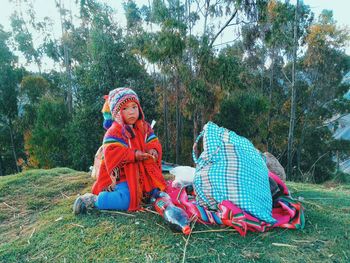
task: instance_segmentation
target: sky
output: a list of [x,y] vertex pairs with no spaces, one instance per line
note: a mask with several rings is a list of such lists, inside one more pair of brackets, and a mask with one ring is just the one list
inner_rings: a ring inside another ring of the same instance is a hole
[[[304,3],[310,6],[312,11],[317,15],[324,9],[328,9],[333,10],[333,16],[339,26],[348,26],[350,29],[350,16],[349,12],[350,8],[350,0],[304,0]],[[61,35],[60,18],[55,3],[61,1],[66,9],[74,9],[75,3],[76,0],[33,0],[34,4],[34,10],[39,21],[43,19],[46,16],[50,17],[54,22],[53,29],[53,35],[57,40]],[[4,27],[5,31],[11,31],[10,22],[10,16],[15,10],[20,8],[15,4],[15,0],[10,1],[8,0],[0,0],[0,24]],[[100,2],[106,3],[115,10],[115,14],[114,18],[121,26],[125,25],[125,18],[122,6],[123,0],[101,0]],[[215,44],[219,45],[222,43],[226,43],[225,37],[235,32],[226,32],[218,38]],[[25,65],[23,57],[16,53],[19,58],[21,64],[22,64],[31,70],[35,70],[34,65]],[[137,6],[148,5],[148,0],[134,0],[139,5]],[[43,69],[52,67],[51,62],[47,61],[43,65]],[[350,55],[350,46],[348,46],[346,50],[346,54]],[[290,3],[295,3],[297,0],[291,0]],[[36,37],[40,39],[40,36]]]

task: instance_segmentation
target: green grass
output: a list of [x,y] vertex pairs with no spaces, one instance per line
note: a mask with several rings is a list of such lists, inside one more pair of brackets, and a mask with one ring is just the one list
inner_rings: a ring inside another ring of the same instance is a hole
[[[50,170],[34,170],[15,175],[0,177],[0,262],[97,262],[182,262],[187,237],[170,231],[160,216],[147,212],[136,212],[129,216],[92,210],[87,215],[73,216],[71,208],[77,194],[88,192],[93,182],[87,173],[79,172],[66,168],[58,168]],[[241,237],[237,232],[208,232],[193,234],[189,237],[185,255],[185,262],[350,262],[350,228],[350,185],[327,187],[319,185],[288,183],[294,197],[302,197],[305,209],[306,225],[304,230],[274,229],[265,233],[248,233],[246,237]],[[209,227],[196,224],[194,230],[220,230],[220,227]],[[275,243],[289,244],[289,247],[278,247]]]

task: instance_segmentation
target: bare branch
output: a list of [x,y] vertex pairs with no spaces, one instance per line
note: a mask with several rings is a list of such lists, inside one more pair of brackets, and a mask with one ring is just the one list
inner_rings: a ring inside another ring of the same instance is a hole
[[197,9],[196,13],[200,12],[204,17],[204,14],[202,10],[205,5],[204,3],[202,7],[200,7],[200,4],[198,0],[196,0],[197,5]]
[[258,20],[250,21],[242,21],[244,20],[240,21],[237,23],[232,23],[227,26],[231,26],[244,24],[247,25],[249,24],[253,24],[258,22]]
[[289,83],[290,84],[292,84],[291,80],[290,80],[282,68],[282,72],[286,79]]
[[328,151],[322,155],[314,162],[310,168],[307,173],[310,173],[312,169],[314,170],[316,165],[319,160],[320,160],[330,152]]
[[223,45],[235,42],[240,38],[240,34],[238,37],[233,40],[218,44],[212,46],[214,47]]
[[235,10],[235,11],[228,20],[225,24],[214,37],[211,41],[211,42],[209,46],[210,47],[212,47],[213,44],[217,38],[222,32],[230,23],[236,15],[238,11],[238,9]]
[[328,121],[327,122],[325,121],[323,125],[319,126],[316,127],[316,129],[328,126],[328,125],[337,121],[343,117],[349,114],[350,113],[345,113],[341,114],[335,118]]

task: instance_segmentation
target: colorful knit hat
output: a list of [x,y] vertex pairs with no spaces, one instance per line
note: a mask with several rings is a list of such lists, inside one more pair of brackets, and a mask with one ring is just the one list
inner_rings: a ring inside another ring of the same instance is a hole
[[127,102],[131,101],[135,101],[139,106],[139,99],[137,95],[132,89],[123,87],[124,88],[117,88],[109,92],[109,100],[108,98],[111,113],[113,117],[117,115],[117,114],[120,110],[121,106]]
[[132,101],[136,102],[139,108],[139,112],[140,114],[139,119],[144,119],[143,111],[140,105],[139,100],[137,95],[132,89],[123,87],[124,88],[117,88],[109,92],[109,95],[104,95],[105,102],[101,111],[104,119],[103,124],[104,129],[108,130],[112,126],[113,120],[123,125],[124,123],[121,116],[120,112],[121,106],[127,102]]

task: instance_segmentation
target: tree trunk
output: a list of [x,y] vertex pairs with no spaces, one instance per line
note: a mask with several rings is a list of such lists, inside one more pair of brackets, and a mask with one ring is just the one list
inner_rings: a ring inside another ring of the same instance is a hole
[[175,77],[176,101],[176,163],[178,164],[180,159],[181,147],[181,122],[180,103],[180,94],[179,79],[177,75]]
[[275,64],[274,66],[275,60],[275,52],[274,47],[272,47],[271,62],[270,78],[269,85],[269,103],[270,107],[268,112],[267,129],[267,136],[266,140],[267,144],[267,151],[270,152],[271,152],[269,141],[270,139],[270,132],[271,118],[272,118],[271,114],[272,96],[273,84],[274,76],[274,72]]
[[73,111],[73,96],[72,85],[71,70],[71,66],[69,60],[68,50],[69,49],[65,48],[66,71],[67,77],[67,101],[68,111],[71,115]]
[[164,106],[163,106],[164,124],[164,133],[165,147],[164,149],[166,161],[169,156],[169,138],[168,119],[168,112],[167,91],[167,87],[164,81],[163,82],[162,84],[164,89],[163,102]]
[[4,175],[3,168],[2,160],[2,156],[0,154],[0,176],[3,176]]
[[292,74],[291,95],[291,112],[289,130],[288,139],[287,160],[287,179],[291,180],[292,176],[292,166],[293,150],[294,134],[295,122],[296,100],[296,96],[295,75],[295,71],[297,55],[297,38],[298,16],[298,12],[299,0],[297,0],[295,11],[294,30],[293,52]]
[[38,69],[39,73],[40,76],[42,74],[41,69],[41,63],[39,58],[35,57],[34,59],[36,64],[37,64]]
[[73,108],[73,95],[72,86],[71,67],[69,49],[65,40],[65,39],[64,35],[67,33],[66,28],[64,24],[64,19],[62,16],[62,9],[63,9],[62,5],[61,0],[59,1],[59,5],[61,25],[61,26],[63,42],[64,62],[64,63],[66,70],[66,90],[67,94],[66,95],[66,99],[68,111],[71,115],[72,114]]
[[205,10],[204,19],[203,32],[203,36],[206,36],[207,34],[207,20],[209,13],[210,0],[206,0],[205,3],[206,7]]
[[339,150],[337,150],[336,153],[336,160],[337,158],[336,165],[336,172],[339,172],[340,168],[340,161],[339,154]]
[[13,138],[12,125],[10,122],[8,126],[10,133],[11,146],[14,159],[17,173],[21,172],[20,171],[20,170],[17,164],[17,157],[15,149],[14,139]]
[[[194,136],[193,143],[194,143],[200,133],[202,129],[202,125],[203,119],[200,117],[204,115],[202,113],[201,115],[201,110],[197,107],[196,106],[194,121],[194,125],[193,138]],[[202,151],[202,147],[200,143],[199,145],[198,143],[196,151],[196,155],[197,155]]]
[[193,116],[193,141],[194,143],[198,135],[198,121],[197,106],[195,106],[195,108]]
[[[187,12],[187,18],[189,18],[191,13],[191,1],[187,0],[186,0],[186,4],[185,5],[187,10],[186,14]],[[189,35],[192,36],[192,25],[189,23],[188,27],[189,31]]]
[[300,136],[300,140],[297,150],[297,169],[299,173],[301,170],[301,157],[302,147],[304,140],[305,129],[305,125],[303,125],[302,131]]

